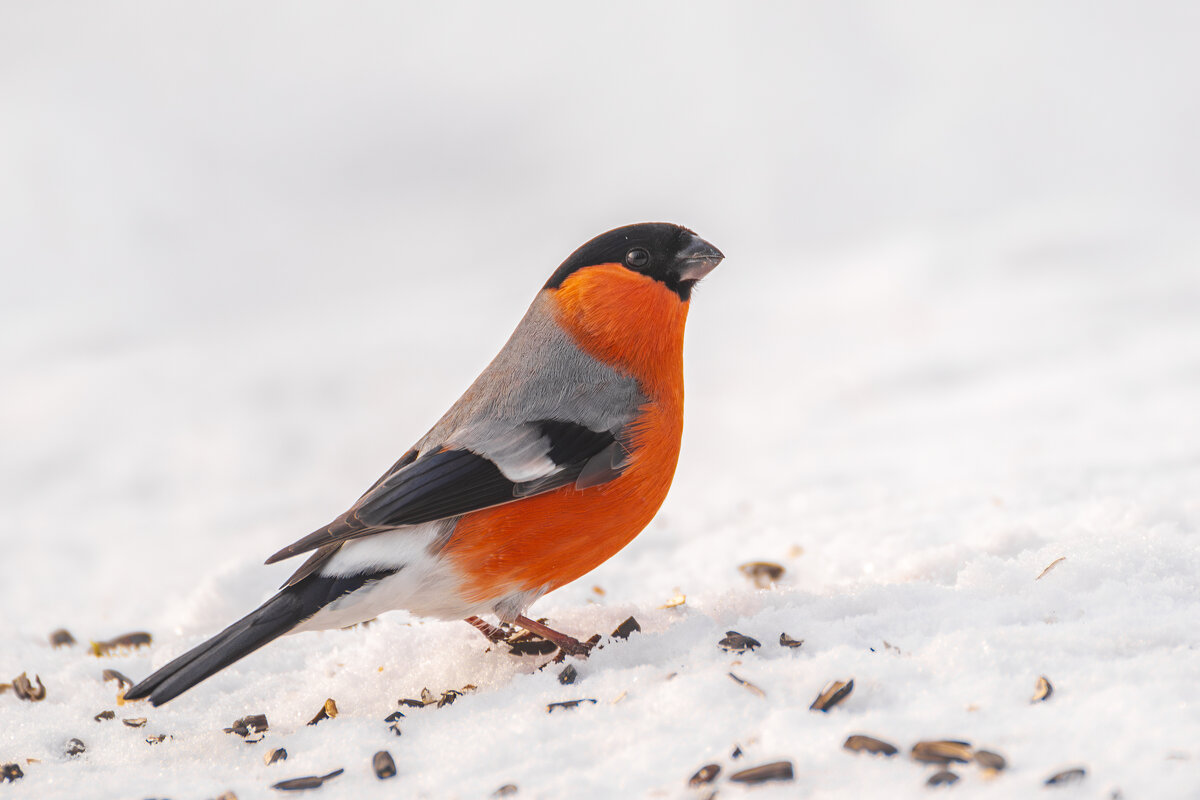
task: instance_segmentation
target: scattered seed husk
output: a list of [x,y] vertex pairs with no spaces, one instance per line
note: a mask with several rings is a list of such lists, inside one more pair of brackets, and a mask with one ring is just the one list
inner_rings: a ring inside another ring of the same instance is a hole
[[77,642],[70,632],[63,627],[52,632],[49,636],[49,640],[52,647],[57,648],[74,645]]
[[552,713],[556,708],[568,709],[575,708],[584,703],[596,704],[597,700],[590,698],[584,698],[575,700],[556,702],[547,705],[547,712]]
[[973,756],[971,745],[967,742],[956,740],[936,740],[932,741],[921,741],[915,744],[911,751],[911,755],[914,760],[925,763],[942,764],[947,764],[952,762],[967,763],[972,760]]
[[67,743],[64,750],[65,754],[70,757],[78,756],[86,751],[86,746],[84,742],[77,738],[71,738]]
[[382,750],[375,753],[372,760],[373,768],[377,777],[382,780],[394,777],[397,773],[396,765],[391,755],[386,750]]
[[152,745],[161,743],[168,738],[168,734],[161,734],[157,735],[153,735],[146,738],[146,742]]
[[792,763],[788,761],[779,761],[746,769],[733,774],[729,777],[729,781],[750,784],[756,784],[771,781],[791,781],[794,777]]
[[313,718],[306,724],[311,725],[315,725],[324,720],[334,718],[338,715],[338,710],[335,702],[332,698],[328,698],[322,707]]
[[568,665],[558,674],[557,679],[560,684],[567,685],[573,684],[576,680],[578,676],[577,669],[572,665]]
[[0,695],[2,695],[8,691],[13,689],[12,683],[0,683]]
[[765,698],[765,692],[760,688],[748,681],[731,672],[727,673],[731,679],[751,692],[760,697]]
[[635,618],[631,616],[621,623],[611,634],[612,638],[626,640],[634,631],[641,631],[641,627]]
[[398,722],[395,722],[389,725],[389,729],[394,735],[398,737],[402,735],[402,731],[400,727]]
[[712,782],[721,771],[721,767],[716,763],[705,765],[689,778],[688,782],[688,786],[694,788]]
[[400,719],[405,718],[406,715],[402,712],[396,711],[388,715],[383,721],[390,723],[396,722]]
[[1056,559],[1043,569],[1035,579],[1035,580],[1040,580],[1060,563],[1066,560],[1065,555]]
[[238,800],[236,794],[232,791],[226,791],[216,797],[215,800]]
[[686,602],[686,595],[682,593],[679,589],[676,589],[671,599],[659,608],[666,609],[675,608],[684,605]]
[[744,754],[744,753],[740,746],[735,744],[735,748],[731,751],[730,758],[734,760],[740,759]]
[[323,776],[307,776],[299,778],[286,780],[273,784],[271,788],[282,791],[289,791],[309,789],[319,787],[325,782],[343,773],[345,770],[340,768]]
[[1054,691],[1053,686],[1045,676],[1039,676],[1031,702],[1032,703],[1042,702],[1050,698]]
[[805,640],[801,639],[794,639],[785,633],[781,633],[779,639],[780,646],[788,648],[798,648],[802,646]]
[[829,683],[822,691],[810,706],[810,710],[826,713],[844,700],[852,693],[854,686],[854,679],[843,682],[835,680]]
[[510,654],[519,655],[546,655],[555,652],[559,647],[551,641],[539,638],[530,638],[517,641],[509,641]]
[[139,718],[126,718],[122,720],[123,724],[132,728],[139,728],[145,726],[148,720],[144,717]]
[[10,763],[0,766],[0,782],[13,782],[24,777],[24,774],[19,765],[15,763]]
[[959,776],[953,772],[948,770],[942,770],[932,775],[928,780],[926,784],[932,787],[941,786],[950,786],[954,784],[959,780]]
[[225,733],[239,735],[251,743],[261,741],[265,732],[269,730],[268,720],[264,714],[247,715],[235,721],[232,726],[224,729]]
[[768,589],[780,580],[786,570],[782,565],[776,563],[759,561],[745,563],[737,567],[743,574],[753,581],[756,587],[762,589]]
[[103,710],[92,718],[97,722],[115,719],[115,712],[111,710]]
[[1003,756],[994,752],[985,750],[978,750],[974,752],[974,759],[979,766],[986,770],[1000,771],[1006,769],[1007,763]]
[[436,702],[436,706],[438,709],[451,704],[464,693],[458,690],[450,689],[451,690],[446,690]]
[[12,681],[14,692],[18,698],[26,701],[37,702],[46,698],[46,689],[38,675],[35,675],[36,686],[29,680],[27,673],[23,673]]
[[617,697],[612,700],[613,705],[620,703],[624,699],[628,696],[628,690],[623,690]]
[[1082,780],[1086,775],[1086,770],[1082,768],[1072,768],[1058,773],[1046,779],[1043,785],[1050,786],[1060,786],[1070,784]]
[[267,752],[264,756],[264,761],[265,765],[269,766],[278,762],[285,761],[288,756],[287,751],[283,748],[276,748]]
[[518,787],[513,784],[507,784],[500,787],[490,796],[497,798],[501,798],[510,797],[516,795],[518,791]]
[[895,755],[898,751],[896,747],[884,741],[866,735],[850,735],[843,745],[844,749],[859,752],[864,752],[876,755],[890,756]]
[[761,646],[760,642],[753,638],[732,630],[726,632],[726,636],[718,642],[718,646],[725,651],[739,654],[751,651]]
[[102,675],[104,682],[117,681],[119,689],[123,689],[128,687],[132,687],[133,683],[132,680],[119,671],[112,669],[104,669]]
[[120,649],[135,649],[142,646],[149,646],[152,642],[151,634],[144,632],[132,632],[104,642],[91,641],[90,646],[93,655],[99,657]]

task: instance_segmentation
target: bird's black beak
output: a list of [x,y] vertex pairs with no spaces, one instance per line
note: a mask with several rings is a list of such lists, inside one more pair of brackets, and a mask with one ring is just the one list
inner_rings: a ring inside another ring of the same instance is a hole
[[675,271],[680,282],[695,282],[706,276],[723,260],[724,256],[718,249],[706,241],[692,234],[691,240],[677,255],[676,260]]

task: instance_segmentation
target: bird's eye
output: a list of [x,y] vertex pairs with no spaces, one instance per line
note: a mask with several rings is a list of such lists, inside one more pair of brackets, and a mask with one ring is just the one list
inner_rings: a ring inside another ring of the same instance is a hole
[[636,247],[629,250],[626,255],[625,261],[628,266],[639,269],[645,267],[650,261],[650,255],[646,249],[640,247]]

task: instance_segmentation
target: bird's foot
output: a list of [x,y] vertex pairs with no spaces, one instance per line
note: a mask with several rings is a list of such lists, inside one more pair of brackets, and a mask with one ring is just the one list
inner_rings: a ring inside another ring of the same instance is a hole
[[477,616],[472,616],[465,619],[464,621],[470,624],[482,633],[490,642],[495,643],[501,642],[506,640],[508,633],[501,628],[490,624]]
[[569,655],[581,658],[586,658],[596,642],[581,642],[573,637],[554,630],[540,623],[523,616],[518,616],[514,622],[527,630],[540,636],[556,645],[563,655]]

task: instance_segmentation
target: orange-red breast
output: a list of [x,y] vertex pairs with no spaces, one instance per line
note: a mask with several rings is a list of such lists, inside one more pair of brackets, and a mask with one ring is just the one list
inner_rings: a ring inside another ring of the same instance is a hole
[[273,598],[216,636],[162,667],[125,695],[162,704],[284,633],[344,627],[397,608],[441,619],[466,619],[489,635],[496,630],[477,615],[491,615],[539,633],[574,655],[586,653],[586,645],[523,616],[540,596],[589,572],[628,544],[652,519],[668,492],[678,459],[683,419],[682,346],[691,290],[724,256],[683,226],[648,222],[608,231],[581,246],[553,273],[500,353],[442,418],[342,516],[270,557],[268,563],[311,551],[311,555]]

